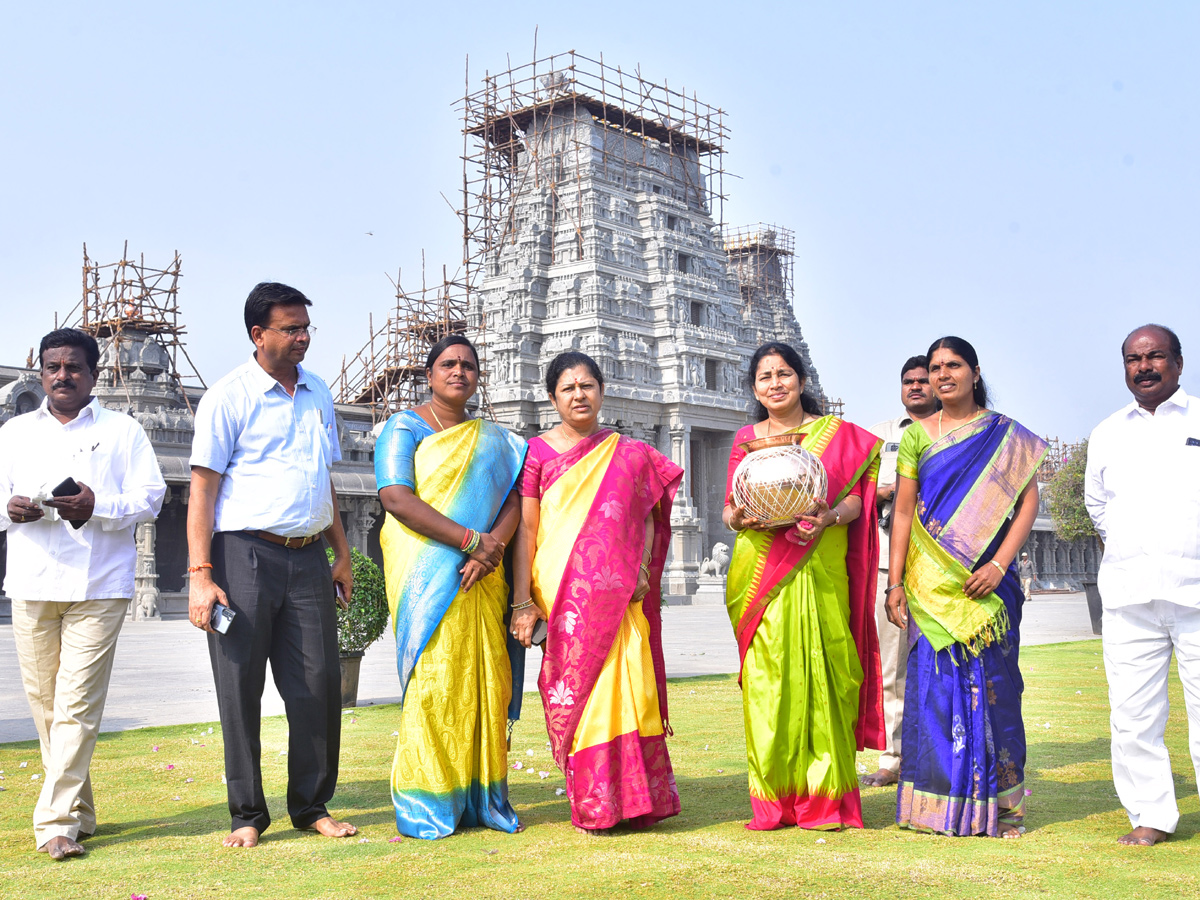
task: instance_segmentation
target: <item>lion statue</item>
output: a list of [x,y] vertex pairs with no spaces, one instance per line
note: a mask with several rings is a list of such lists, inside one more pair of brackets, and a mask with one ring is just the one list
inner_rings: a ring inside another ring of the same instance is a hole
[[725,575],[731,556],[729,546],[722,542],[717,542],[712,549],[712,558],[706,557],[701,564],[699,572],[700,576],[711,575],[720,577]]

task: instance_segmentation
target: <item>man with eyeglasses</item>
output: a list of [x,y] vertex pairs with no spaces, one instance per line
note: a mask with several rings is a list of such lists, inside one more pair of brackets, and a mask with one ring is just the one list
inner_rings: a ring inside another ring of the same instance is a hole
[[[256,348],[250,360],[224,377],[205,393],[196,410],[188,520],[190,590],[189,618],[207,633],[225,745],[225,771],[232,826],[223,843],[228,847],[255,847],[270,821],[261,779],[260,709],[267,660],[285,706],[289,727],[287,807],[293,827],[337,838],[356,834],[355,826],[333,819],[326,807],[336,787],[340,742],[340,672],[335,603],[348,604],[352,586],[350,558],[330,469],[341,456],[331,394],[324,381],[301,365],[313,334],[304,293],[284,284],[264,282],[250,292],[244,308],[245,327]],[[217,604],[236,613],[218,633]],[[332,570],[327,560],[322,536],[335,552]]]

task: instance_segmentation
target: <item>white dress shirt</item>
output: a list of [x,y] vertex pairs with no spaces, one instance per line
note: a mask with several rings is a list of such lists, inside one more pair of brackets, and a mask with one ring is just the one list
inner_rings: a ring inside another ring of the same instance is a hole
[[1105,545],[1097,583],[1105,607],[1114,608],[1161,599],[1190,608],[1200,608],[1200,403],[1181,388],[1151,414],[1133,402],[1097,425],[1089,440],[1085,493],[1087,509]]
[[[904,430],[915,422],[907,413],[899,417],[876,424],[870,428],[870,432],[884,441],[881,451],[877,484],[882,485],[895,482],[899,444]],[[878,528],[880,545],[879,568],[886,571],[889,567],[890,529]],[[892,506],[891,500],[878,503],[878,514],[881,518]]]
[[[134,534],[136,524],[156,518],[167,490],[151,444],[142,427],[132,417],[103,408],[95,398],[71,421],[61,424],[49,411],[45,399],[37,410],[13,418],[0,429],[0,527],[8,531],[5,594],[26,601],[72,602],[133,597],[136,557]],[[87,485],[96,494],[93,515],[79,530],[62,520],[52,508],[45,508],[47,515],[36,522],[14,523],[7,517],[7,504],[13,495],[33,498],[69,477]]]
[[341,459],[332,395],[321,378],[299,366],[299,377],[293,397],[252,358],[225,376],[204,394],[197,406],[190,464],[222,473],[216,500],[214,531],[262,530],[285,537],[303,537],[324,531],[332,525],[331,464]]

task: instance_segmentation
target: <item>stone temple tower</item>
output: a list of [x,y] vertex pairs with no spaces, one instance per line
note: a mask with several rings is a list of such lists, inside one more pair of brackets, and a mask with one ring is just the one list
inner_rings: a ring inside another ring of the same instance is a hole
[[544,376],[549,361],[562,350],[583,350],[599,362],[608,385],[601,418],[604,424],[655,446],[686,470],[673,512],[673,544],[664,593],[681,597],[693,593],[700,564],[715,542],[731,542],[722,522],[727,461],[734,433],[747,422],[746,366],[753,349],[767,336],[793,340],[808,355],[790,306],[790,290],[751,294],[730,261],[720,223],[723,142],[727,137],[722,111],[673,90],[571,52],[492,76],[464,102],[468,146],[464,198],[469,316],[483,337],[487,393],[498,422],[528,437],[554,426],[558,417],[545,397]]

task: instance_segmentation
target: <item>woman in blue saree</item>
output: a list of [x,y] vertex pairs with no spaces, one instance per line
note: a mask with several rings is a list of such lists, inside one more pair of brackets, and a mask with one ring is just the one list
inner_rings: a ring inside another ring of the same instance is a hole
[[1023,598],[1014,562],[1032,527],[1038,508],[1036,473],[1047,444],[1013,420],[990,410],[974,347],[961,338],[944,337],[929,347],[929,374],[943,410],[906,430],[899,449],[887,602],[889,620],[910,632],[897,821],[901,827],[944,834],[1019,837],[1023,831],[1026,743],[1021,711],[1022,679],[1018,665],[1019,631]]

